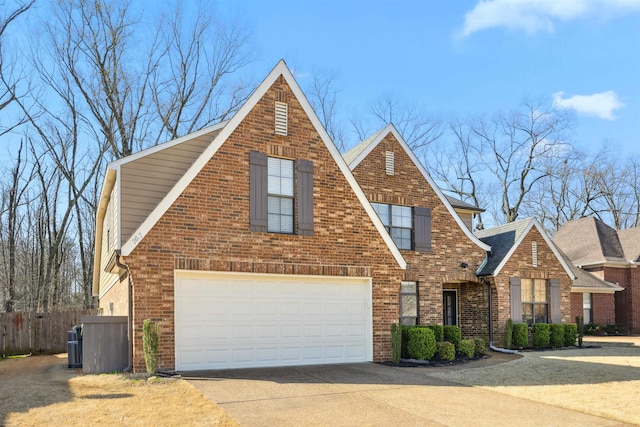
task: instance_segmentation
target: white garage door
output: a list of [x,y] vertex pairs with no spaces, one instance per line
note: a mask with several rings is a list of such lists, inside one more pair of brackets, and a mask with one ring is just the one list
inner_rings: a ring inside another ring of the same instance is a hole
[[371,281],[367,278],[337,278],[279,275],[175,271],[175,327],[176,369],[180,371],[195,370],[302,365],[372,361]]

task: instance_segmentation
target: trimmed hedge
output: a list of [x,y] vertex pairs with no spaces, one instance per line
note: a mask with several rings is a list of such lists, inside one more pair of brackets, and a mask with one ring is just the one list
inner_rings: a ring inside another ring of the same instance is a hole
[[550,325],[550,345],[555,348],[558,347],[562,347],[564,344],[564,333],[565,329],[563,324],[556,323]]
[[514,347],[523,348],[528,346],[528,328],[527,324],[523,323],[513,324],[513,331],[512,344]]
[[459,353],[466,357],[471,358],[474,356],[475,350],[475,343],[473,339],[463,339],[462,341],[461,339],[458,349]]
[[462,339],[461,331],[459,327],[454,325],[448,325],[443,327],[443,340],[452,343],[457,350]]
[[440,359],[446,361],[451,361],[455,360],[456,351],[453,343],[447,341],[443,341],[437,343],[438,354]]
[[474,337],[475,351],[475,355],[478,356],[484,355],[486,351],[487,346],[485,340],[479,337]]
[[536,348],[544,348],[549,347],[551,333],[549,324],[538,323],[533,325],[532,330],[532,334],[533,346]]
[[443,326],[441,325],[429,325],[428,328],[432,330],[435,336],[436,342],[440,342],[443,341]]
[[564,327],[564,345],[567,346],[574,346],[576,342],[576,340],[578,333],[578,329],[576,324],[565,324]]
[[508,319],[505,326],[504,343],[504,348],[509,349],[512,347],[513,331],[514,324],[512,320],[513,319]]
[[436,343],[434,334],[432,330],[424,327],[412,327],[408,329],[408,336],[409,338],[407,346],[408,354],[410,358],[421,360],[430,360],[434,355],[436,351]]
[[392,362],[398,364],[401,358],[402,344],[402,337],[403,333],[402,326],[395,323],[391,325],[392,353]]

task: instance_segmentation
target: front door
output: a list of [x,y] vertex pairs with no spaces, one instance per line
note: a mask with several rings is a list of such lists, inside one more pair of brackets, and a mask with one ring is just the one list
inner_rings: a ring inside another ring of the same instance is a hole
[[443,291],[443,325],[457,325],[457,291]]

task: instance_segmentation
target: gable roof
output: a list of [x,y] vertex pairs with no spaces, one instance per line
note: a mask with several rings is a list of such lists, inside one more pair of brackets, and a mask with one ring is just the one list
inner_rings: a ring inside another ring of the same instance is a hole
[[[217,134],[211,143],[186,171],[156,207],[146,218],[129,239],[122,245],[121,252],[123,256],[129,255],[142,240],[213,156],[222,145],[278,78],[282,76],[291,89],[349,184],[401,268],[406,269],[406,262],[389,235],[358,184],[306,98],[283,60],[281,60],[254,91],[245,103]],[[189,134],[182,139],[189,139]]]
[[453,207],[451,203],[426,170],[397,130],[394,125],[390,123],[371,137],[363,141],[342,156],[348,164],[350,170],[354,170],[388,134],[392,134],[428,183],[465,234],[472,242],[485,251],[489,251],[491,247],[476,237],[464,223]]
[[572,271],[574,272],[575,278],[572,284],[572,292],[589,293],[612,293],[625,290],[617,284],[606,281],[601,279],[595,275],[580,268],[573,266]]
[[496,276],[501,270],[532,228],[536,228],[569,276],[573,279],[575,276],[570,265],[542,228],[538,221],[532,217],[526,219],[505,224],[494,228],[476,231],[475,235],[488,245],[491,245],[492,251],[485,262],[479,268],[477,272],[477,276],[482,276],[491,275]]
[[552,240],[570,258],[572,263],[577,266],[586,266],[607,264],[612,265],[627,265],[632,261],[636,261],[640,253],[640,227],[627,230],[617,231],[600,220],[593,217],[586,217],[566,222],[560,228]]
[[484,209],[456,198],[445,194],[445,196],[451,205],[455,208],[472,211],[477,212],[483,212],[486,210]]

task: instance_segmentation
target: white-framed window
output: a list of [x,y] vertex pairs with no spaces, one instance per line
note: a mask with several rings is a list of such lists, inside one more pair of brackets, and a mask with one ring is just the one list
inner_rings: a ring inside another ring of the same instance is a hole
[[417,282],[406,281],[402,281],[400,287],[400,324],[409,326],[417,324],[418,316],[418,287]]
[[268,203],[267,207],[268,221],[268,232],[294,234],[294,161],[280,158],[268,157]]
[[592,294],[590,293],[583,293],[583,321],[585,325],[589,324],[593,322],[592,309],[593,311],[592,304]]
[[412,250],[412,208],[407,206],[392,205],[377,203],[372,203],[373,207],[398,248],[408,250]]
[[548,323],[547,281],[544,279],[521,279],[522,322],[530,325],[537,323]]

